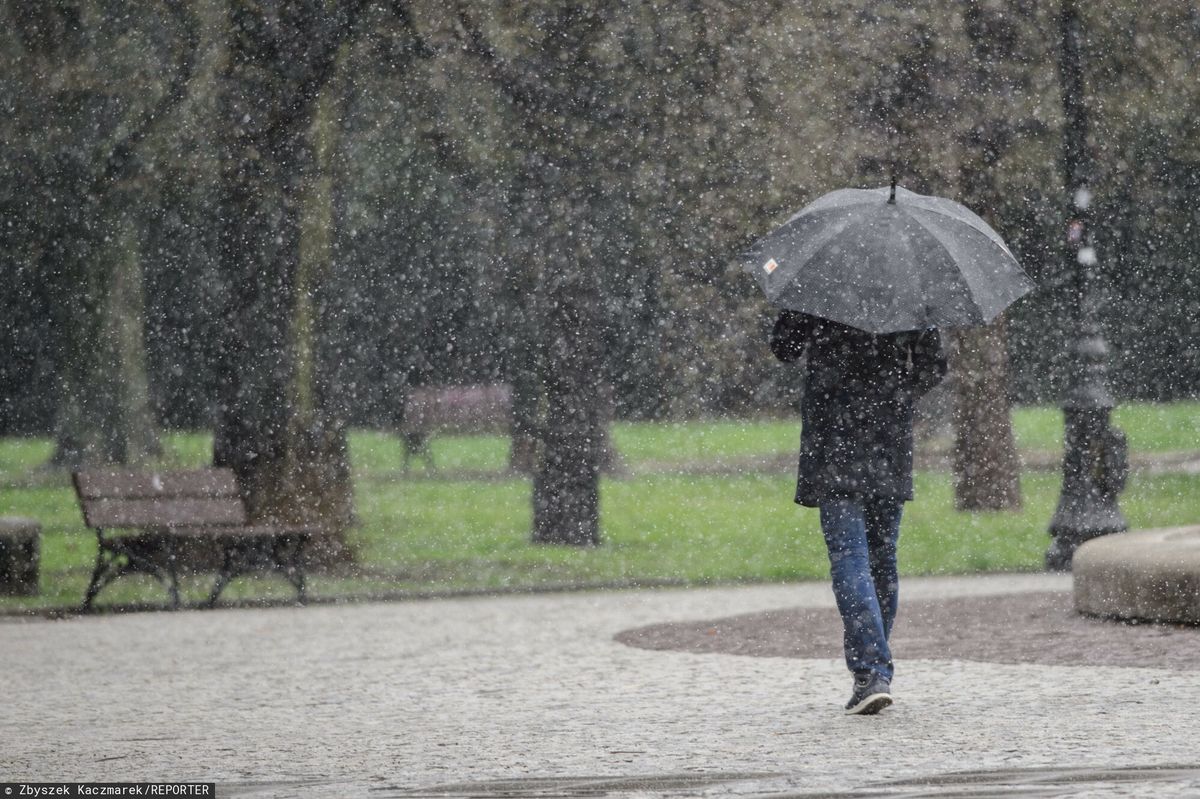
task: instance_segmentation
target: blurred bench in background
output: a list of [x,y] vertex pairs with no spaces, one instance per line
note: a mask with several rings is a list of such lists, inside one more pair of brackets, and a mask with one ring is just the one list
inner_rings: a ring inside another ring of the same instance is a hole
[[[499,434],[512,437],[513,431],[513,393],[510,384],[495,384],[452,386],[425,386],[412,389],[407,398],[399,431],[405,450],[403,467],[406,471],[414,458],[422,458],[431,469],[436,469],[429,446],[431,437],[437,433],[464,435],[485,434]],[[600,387],[597,399],[601,416],[601,471],[611,474],[619,469],[619,458],[610,440],[609,429],[613,418],[614,404],[612,385],[605,384]],[[537,450],[529,447],[530,442],[514,442],[510,454],[510,469],[517,472],[531,473],[536,467]]]
[[435,467],[428,442],[435,433],[468,434],[510,434],[512,425],[512,389],[506,384],[457,386],[425,386],[412,389],[406,400],[399,432],[405,448],[404,465],[405,470],[413,458],[422,458],[431,468]]

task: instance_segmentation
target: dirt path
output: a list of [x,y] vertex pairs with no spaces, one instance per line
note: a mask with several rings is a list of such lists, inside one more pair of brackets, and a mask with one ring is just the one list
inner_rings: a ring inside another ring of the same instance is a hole
[[[1044,592],[902,603],[891,643],[897,663],[912,659],[961,660],[1008,664],[1033,664],[1063,666],[1110,666],[1200,670],[1200,627],[1149,624],[1133,625],[1079,616],[1072,608],[1070,592]],[[834,608],[792,608],[693,622],[658,624],[626,631],[615,636],[619,642],[646,649],[812,659],[841,658],[841,622]]]

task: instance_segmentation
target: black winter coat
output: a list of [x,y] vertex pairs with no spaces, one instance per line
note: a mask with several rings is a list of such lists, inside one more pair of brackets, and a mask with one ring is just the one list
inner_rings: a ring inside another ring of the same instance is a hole
[[881,497],[912,500],[913,410],[914,401],[940,382],[948,367],[936,329],[876,335],[831,321],[791,311],[782,312],[769,339],[772,351],[781,361],[792,362],[807,353],[806,379],[802,408],[802,430],[796,503],[816,507],[824,500]]

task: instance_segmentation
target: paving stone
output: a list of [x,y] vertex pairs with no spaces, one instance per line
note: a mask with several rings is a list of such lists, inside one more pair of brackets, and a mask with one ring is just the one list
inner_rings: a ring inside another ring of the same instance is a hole
[[[9,691],[0,721],[0,773],[13,780],[198,780],[219,782],[222,796],[266,797],[515,796],[947,796],[976,795],[1197,795],[1200,685],[1192,672],[1145,668],[1011,664],[931,659],[908,661],[896,688],[897,705],[875,718],[845,717],[840,712],[850,680],[840,659],[799,659],[651,651],[622,645],[613,636],[632,627],[786,608],[833,606],[827,583],[473,598],[375,604],[0,621],[0,664]],[[1070,590],[1069,575],[906,579],[903,601]],[[1020,633],[1020,619],[996,619],[1006,633]]]

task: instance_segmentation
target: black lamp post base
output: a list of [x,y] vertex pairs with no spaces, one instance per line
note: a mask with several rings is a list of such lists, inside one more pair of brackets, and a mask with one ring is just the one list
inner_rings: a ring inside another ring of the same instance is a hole
[[1070,571],[1074,554],[1077,548],[1087,541],[1107,534],[1123,532],[1128,529],[1128,525],[1119,509],[1115,505],[1109,508],[1088,508],[1086,526],[1069,529],[1058,529],[1051,527],[1052,541],[1045,555],[1045,566],[1048,571]]
[[1068,571],[1076,548],[1092,538],[1127,530],[1128,525],[1118,505],[1118,495],[1124,488],[1128,471],[1127,447],[1123,433],[1110,425],[1110,407],[1102,406],[1089,408],[1069,407],[1065,409],[1066,436],[1063,469],[1063,487],[1056,512],[1048,528],[1053,538],[1045,557],[1046,569],[1054,571]]

